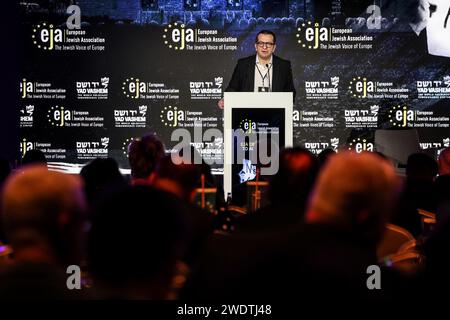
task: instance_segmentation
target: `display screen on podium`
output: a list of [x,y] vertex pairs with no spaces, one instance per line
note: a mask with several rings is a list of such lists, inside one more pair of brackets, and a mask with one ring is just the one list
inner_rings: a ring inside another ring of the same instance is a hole
[[232,192],[234,201],[239,195],[245,198],[246,182],[268,180],[278,169],[279,151],[285,147],[292,146],[292,93],[270,93],[225,93],[225,146],[224,187],[226,192]]
[[[235,186],[241,183],[245,183],[256,179],[257,169],[265,165],[261,161],[260,153],[262,152],[269,157],[278,155],[280,149],[284,147],[285,113],[285,109],[275,108],[266,108],[262,109],[248,108],[238,108],[232,110],[232,127],[235,132],[241,128],[245,136],[241,140],[238,136],[234,136],[233,146],[234,150],[234,156],[232,170],[232,185]],[[250,137],[251,133],[255,135],[255,142]],[[243,159],[238,159],[240,154],[244,155]],[[274,145],[277,150],[271,150]],[[263,181],[265,177],[260,176]]]

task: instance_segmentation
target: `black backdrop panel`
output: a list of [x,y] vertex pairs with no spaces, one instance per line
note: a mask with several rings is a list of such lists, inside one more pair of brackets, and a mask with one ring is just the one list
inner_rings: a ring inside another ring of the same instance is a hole
[[260,29],[271,29],[277,34],[276,54],[291,61],[297,94],[294,109],[294,143],[317,153],[326,148],[374,149],[374,132],[378,129],[418,129],[421,148],[442,148],[449,145],[450,51],[445,43],[450,43],[450,2],[435,0],[424,18],[425,28],[416,33],[409,23],[417,22],[414,1],[405,1],[401,7],[397,1],[250,1],[199,1],[195,4],[187,1],[120,1],[80,0],[81,29],[68,30],[67,1],[39,2],[21,6],[21,43],[20,113],[20,142],[22,154],[32,148],[42,149],[50,161],[68,170],[76,171],[91,158],[111,156],[118,160],[122,168],[128,168],[126,149],[131,140],[148,132],[157,132],[170,151],[178,142],[170,138],[177,128],[191,133],[193,143],[206,159],[217,162],[212,168],[220,174],[223,142],[220,137],[207,141],[201,136],[209,129],[222,130],[223,113],[216,105],[230,78],[237,59],[254,53],[254,38]]

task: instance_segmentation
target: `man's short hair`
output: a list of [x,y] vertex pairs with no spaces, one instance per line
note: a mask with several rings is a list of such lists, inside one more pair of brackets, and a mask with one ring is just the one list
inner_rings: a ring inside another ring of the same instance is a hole
[[255,39],[255,43],[258,42],[258,36],[261,34],[268,35],[272,35],[273,39],[273,42],[276,43],[276,37],[275,33],[269,30],[262,30],[258,32]]
[[131,174],[133,178],[138,179],[144,179],[148,178],[151,173],[155,170],[156,165],[159,161],[164,155],[165,151],[163,143],[159,139],[155,134],[149,134],[145,136],[132,142],[129,147],[129,162],[131,169]]

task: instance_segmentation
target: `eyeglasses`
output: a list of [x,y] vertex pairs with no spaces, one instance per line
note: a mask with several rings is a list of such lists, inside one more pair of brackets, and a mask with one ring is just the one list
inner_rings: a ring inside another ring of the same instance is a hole
[[274,43],[269,42],[265,42],[259,41],[255,43],[260,47],[265,47],[270,48],[274,46]]

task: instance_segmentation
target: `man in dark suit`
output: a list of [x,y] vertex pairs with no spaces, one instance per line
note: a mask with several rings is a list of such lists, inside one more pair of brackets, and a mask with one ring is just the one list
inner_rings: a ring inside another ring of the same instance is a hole
[[[272,31],[266,30],[261,30],[257,35],[255,41],[255,48],[256,54],[239,60],[235,68],[231,79],[228,86],[225,91],[250,92],[293,92],[295,100],[296,91],[293,82],[292,70],[290,61],[279,58],[273,54],[276,48],[276,36]],[[218,102],[219,108],[223,108],[224,104],[223,99]]]

